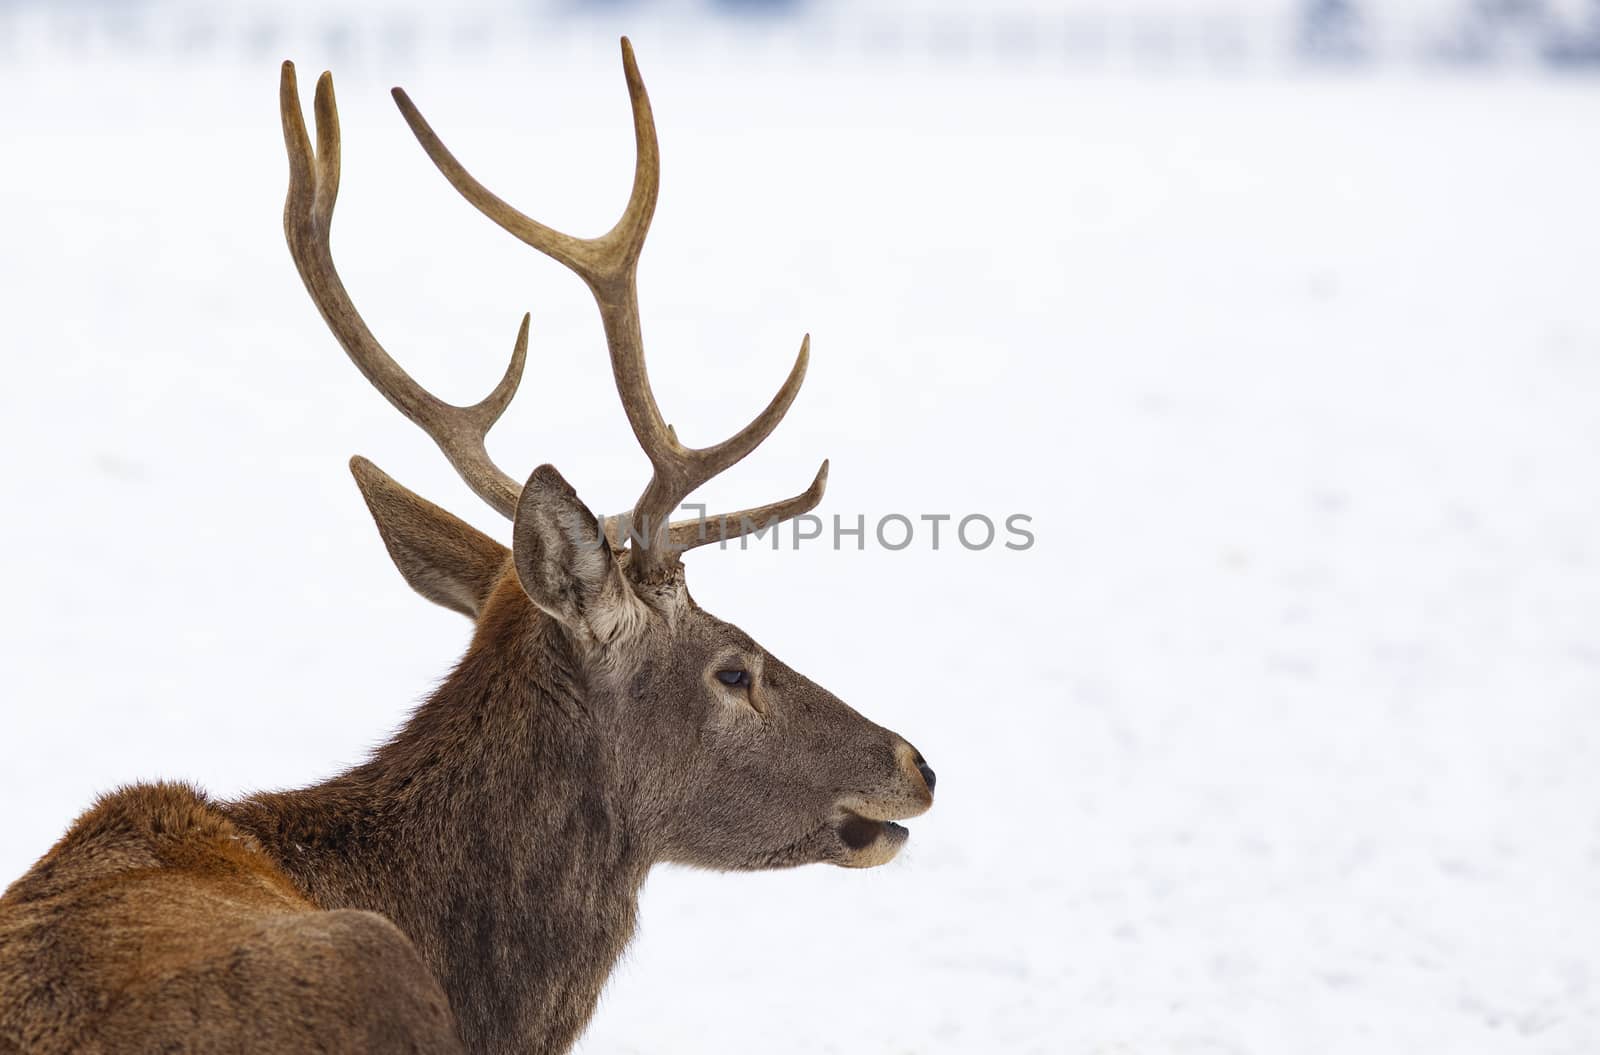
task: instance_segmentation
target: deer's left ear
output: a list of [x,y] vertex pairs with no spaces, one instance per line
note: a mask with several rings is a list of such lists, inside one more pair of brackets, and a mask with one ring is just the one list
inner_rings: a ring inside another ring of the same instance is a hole
[[349,466],[391,557],[409,585],[431,601],[476,619],[503,573],[509,553],[503,545],[401,485],[365,458],[358,456],[351,459]]
[[582,641],[601,646],[611,644],[638,622],[644,606],[631,589],[598,521],[556,469],[548,463],[535,470],[520,493],[513,529],[513,563],[524,591],[536,605],[557,620]]

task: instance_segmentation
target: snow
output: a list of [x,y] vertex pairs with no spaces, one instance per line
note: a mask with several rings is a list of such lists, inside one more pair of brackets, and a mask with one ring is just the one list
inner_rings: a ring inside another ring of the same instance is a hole
[[[697,554],[690,569],[696,597],[922,750],[939,772],[940,800],[892,867],[727,876],[661,869],[644,892],[641,930],[579,1050],[584,1052],[1589,1053],[1600,1047],[1600,305],[1595,294],[1600,97],[1594,82],[1521,79],[1077,77],[789,62],[782,51],[674,59],[673,39],[634,38],[662,128],[665,188],[640,283],[659,400],[689,443],[725,436],[766,400],[810,331],[813,371],[787,422],[757,456],[706,490],[713,506],[791,494],[830,456],[829,515],[1030,514],[1038,544],[1024,552],[940,547]],[[0,287],[9,353],[0,390],[6,615],[0,633],[0,877],[24,871],[97,791],[144,777],[192,778],[219,795],[312,781],[361,757],[447,669],[466,641],[465,622],[412,596],[390,566],[342,463],[357,452],[489,531],[507,532],[342,357],[300,288],[277,228],[284,183],[274,58],[180,63],[104,58],[0,66]],[[597,319],[581,283],[479,219],[426,164],[383,91],[399,80],[475,175],[527,211],[581,234],[606,227],[625,197],[632,152],[613,44],[559,59],[336,64],[347,164],[334,241],[348,285],[392,353],[448,399],[476,400],[498,379],[523,310],[535,316],[527,382],[490,445],[517,472],[552,460],[595,507],[625,507],[645,477],[608,380]],[[298,50],[306,94],[323,55]]]

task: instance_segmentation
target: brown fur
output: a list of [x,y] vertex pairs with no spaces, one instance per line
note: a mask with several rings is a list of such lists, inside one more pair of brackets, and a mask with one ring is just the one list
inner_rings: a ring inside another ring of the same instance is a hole
[[[905,835],[887,820],[917,814],[932,804],[931,772],[905,740],[867,720],[693,602],[681,579],[642,586],[626,574],[627,556],[583,537],[595,520],[548,465],[525,485],[514,552],[461,535],[459,522],[385,477],[363,479],[363,491],[387,541],[403,537],[406,578],[434,600],[479,614],[470,649],[450,677],[367,762],[314,787],[219,804],[179,784],[134,786],[105,797],[0,898],[0,1049],[43,1053],[134,1051],[567,1051],[581,1030],[634,927],[638,890],[653,863],[672,860],[715,869],[765,869],[819,862],[865,867],[891,859]],[[750,672],[749,688],[723,686],[715,674],[731,668]]]
[[319,911],[253,841],[194,789],[172,783],[130,787],[102,798],[32,870],[6,890],[0,911],[0,1050],[34,1053],[285,1051],[458,1051],[446,996],[402,933],[389,921],[369,911]]

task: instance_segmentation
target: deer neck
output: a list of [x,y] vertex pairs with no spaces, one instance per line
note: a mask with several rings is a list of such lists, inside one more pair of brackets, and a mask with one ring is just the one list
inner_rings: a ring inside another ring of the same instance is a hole
[[320,907],[369,909],[387,916],[410,937],[443,984],[468,1050],[565,1052],[587,1023],[605,980],[634,930],[638,892],[650,862],[619,804],[608,755],[585,708],[581,674],[562,635],[518,594],[486,616],[466,657],[444,684],[368,763],[319,785],[298,791],[258,795],[228,808]]

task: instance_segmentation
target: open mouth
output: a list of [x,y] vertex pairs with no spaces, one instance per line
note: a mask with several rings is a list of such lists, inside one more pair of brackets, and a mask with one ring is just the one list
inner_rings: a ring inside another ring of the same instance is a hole
[[908,828],[892,821],[872,819],[847,810],[836,828],[840,841],[850,853],[850,863],[867,866],[884,863],[891,859],[909,838]]

